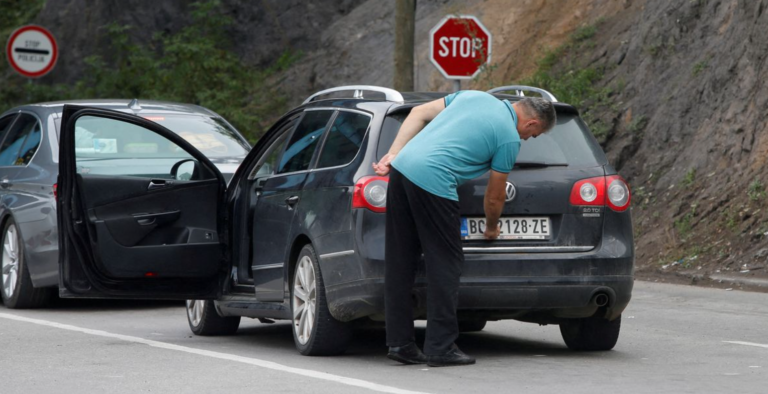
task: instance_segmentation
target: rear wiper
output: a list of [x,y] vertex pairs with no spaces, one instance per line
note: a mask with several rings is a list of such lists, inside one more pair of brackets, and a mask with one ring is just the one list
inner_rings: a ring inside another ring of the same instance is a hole
[[537,162],[516,162],[514,167],[521,168],[540,168],[556,166],[561,166],[566,167],[569,165],[566,163],[557,163]]

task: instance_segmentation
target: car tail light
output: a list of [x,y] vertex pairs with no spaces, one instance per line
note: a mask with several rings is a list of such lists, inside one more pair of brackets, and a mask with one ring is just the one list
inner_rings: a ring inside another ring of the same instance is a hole
[[372,211],[381,213],[386,211],[386,199],[388,183],[388,177],[368,176],[358,180],[355,186],[352,205],[353,208],[364,208]]
[[629,187],[623,179],[617,175],[603,177],[597,177],[581,180],[575,183],[571,191],[570,200],[571,205],[580,206],[602,206],[606,205],[615,211],[622,212],[629,208],[631,197]]
[[624,179],[617,175],[616,175],[606,177],[607,191],[607,205],[613,210],[621,212],[629,208],[631,198],[631,194],[628,186]]
[[53,186],[53,190],[54,198],[56,199],[58,198],[57,185],[58,184],[54,184]]
[[601,206],[605,204],[605,177],[596,177],[578,181],[573,186],[570,198],[571,205],[583,206],[587,205],[592,206]]

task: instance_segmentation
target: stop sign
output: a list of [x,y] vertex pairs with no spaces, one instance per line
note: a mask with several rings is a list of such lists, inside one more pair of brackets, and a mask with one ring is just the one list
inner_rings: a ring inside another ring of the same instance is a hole
[[482,66],[490,62],[491,50],[491,34],[476,17],[472,16],[460,15],[462,16],[449,16],[440,21],[430,32],[430,58],[432,62],[447,79],[473,79],[480,71]]

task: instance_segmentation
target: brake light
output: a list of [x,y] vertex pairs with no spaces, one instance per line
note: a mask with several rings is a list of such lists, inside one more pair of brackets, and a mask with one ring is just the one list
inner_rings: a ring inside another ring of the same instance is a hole
[[355,186],[352,204],[352,208],[364,208],[376,212],[382,213],[386,211],[386,199],[388,183],[388,177],[372,176],[367,176],[359,179]]
[[575,183],[571,191],[570,200],[571,205],[580,206],[602,206],[606,205],[615,211],[622,212],[629,208],[631,197],[629,187],[622,177],[616,175],[604,177],[597,177],[581,180]]
[[53,186],[53,190],[54,198],[56,199],[58,198],[57,185],[58,184],[54,184]]
[[596,177],[578,181],[573,186],[570,198],[571,205],[586,206],[601,206],[605,204],[605,177]]
[[617,175],[616,175],[606,177],[607,191],[607,205],[613,210],[621,212],[629,208],[631,198],[631,194],[628,186],[624,179]]

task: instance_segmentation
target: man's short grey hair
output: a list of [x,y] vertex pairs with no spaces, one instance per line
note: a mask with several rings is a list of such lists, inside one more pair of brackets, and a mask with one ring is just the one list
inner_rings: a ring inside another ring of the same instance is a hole
[[553,104],[549,101],[542,98],[534,97],[526,97],[518,102],[523,105],[528,115],[533,117],[540,121],[545,131],[550,130],[556,123],[556,113]]

